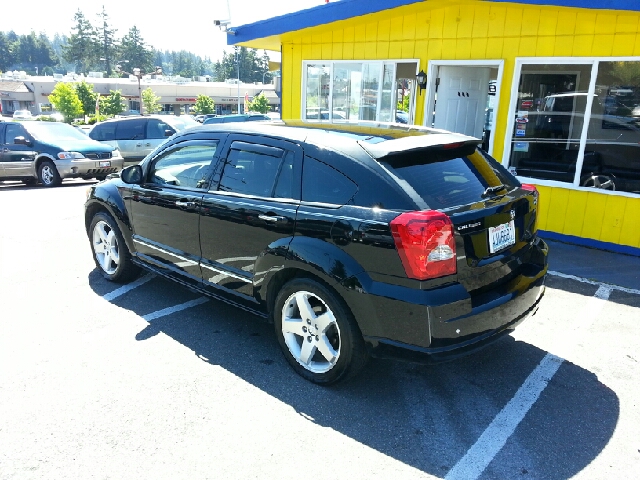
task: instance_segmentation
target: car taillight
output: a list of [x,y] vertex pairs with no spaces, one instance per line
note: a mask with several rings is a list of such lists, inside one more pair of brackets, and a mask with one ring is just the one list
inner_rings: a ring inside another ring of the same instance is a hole
[[437,211],[416,211],[403,213],[390,222],[390,226],[396,247],[408,277],[420,280],[426,280],[456,273],[456,252],[453,225],[449,217],[444,213]]
[[521,189],[529,191],[534,192],[534,195],[538,197],[538,193],[537,188],[535,185],[531,184],[521,184]]

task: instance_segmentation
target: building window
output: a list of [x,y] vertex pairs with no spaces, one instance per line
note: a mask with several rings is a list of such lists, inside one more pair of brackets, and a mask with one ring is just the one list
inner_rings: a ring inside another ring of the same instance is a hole
[[522,64],[518,81],[518,90],[510,138],[509,169],[520,177],[561,182],[583,187],[640,193],[640,116],[640,61],[595,61],[572,64]]

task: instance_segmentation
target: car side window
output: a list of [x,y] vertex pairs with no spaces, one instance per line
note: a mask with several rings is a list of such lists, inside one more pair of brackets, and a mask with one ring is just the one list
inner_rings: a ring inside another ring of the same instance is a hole
[[146,123],[148,121],[145,119],[136,119],[134,120],[130,120],[119,122],[118,123],[116,131],[116,140],[139,140],[144,139]]
[[14,144],[14,139],[17,137],[22,136],[26,138],[30,138],[25,130],[23,126],[14,124],[6,124],[6,144]]
[[330,166],[313,158],[305,156],[303,165],[302,186],[302,200],[308,202],[313,202],[343,205],[350,201],[357,191],[357,185],[347,177],[337,170]]
[[294,166],[294,160],[295,156],[294,152],[288,151],[281,166],[274,194],[274,197],[279,198],[286,198],[299,199],[299,194],[300,190],[299,183],[299,177],[295,175]]
[[153,162],[148,177],[148,182],[160,185],[170,185],[190,189],[201,189],[207,187],[207,180],[211,165],[217,149],[218,142],[210,142],[206,144],[186,145],[174,149],[161,156]]
[[168,130],[175,133],[175,129],[165,122],[157,119],[149,119],[147,123],[146,132],[146,139],[161,139],[168,138],[165,132]]
[[106,123],[101,123],[94,126],[89,135],[90,138],[97,141],[111,141],[115,140],[116,122],[108,122]]
[[283,158],[284,150],[279,148],[237,141],[232,143],[227,157],[219,186],[219,190],[257,196],[268,197],[273,196],[276,180]]

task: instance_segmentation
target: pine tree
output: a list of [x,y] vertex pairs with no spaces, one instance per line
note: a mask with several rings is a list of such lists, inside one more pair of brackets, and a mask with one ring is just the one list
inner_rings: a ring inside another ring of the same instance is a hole
[[73,32],[70,37],[67,44],[63,48],[63,58],[67,61],[75,64],[76,73],[87,73],[90,67],[96,63],[98,50],[97,49],[96,30],[84,16],[84,15],[79,9],[74,16],[75,25],[71,28]]
[[101,24],[98,28],[99,47],[101,56],[100,60],[105,62],[107,76],[110,77],[112,73],[112,66],[114,62],[114,58],[117,53],[117,44],[115,38],[115,33],[117,30],[111,27],[109,22],[109,18],[103,5],[102,11],[98,15]]

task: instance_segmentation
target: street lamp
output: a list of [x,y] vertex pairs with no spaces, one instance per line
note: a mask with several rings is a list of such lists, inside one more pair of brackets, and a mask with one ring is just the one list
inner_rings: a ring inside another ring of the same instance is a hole
[[[143,106],[141,90],[141,79],[143,74],[140,68],[133,68],[133,73],[128,72],[121,70],[121,66],[116,64],[116,70],[118,73],[122,73],[130,75],[136,77],[138,85],[138,89],[139,109],[141,115],[144,114],[143,110]],[[162,69],[160,66],[156,66],[155,69],[154,74],[162,74]]]

